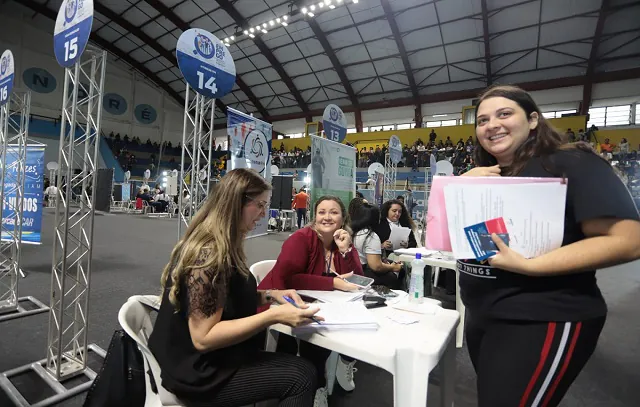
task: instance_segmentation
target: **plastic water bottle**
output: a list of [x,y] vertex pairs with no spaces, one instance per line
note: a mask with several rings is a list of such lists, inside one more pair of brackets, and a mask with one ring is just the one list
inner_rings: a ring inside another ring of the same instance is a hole
[[410,302],[422,303],[424,294],[424,274],[425,262],[421,258],[421,253],[416,253],[415,259],[411,263],[411,274],[409,294],[409,298]]

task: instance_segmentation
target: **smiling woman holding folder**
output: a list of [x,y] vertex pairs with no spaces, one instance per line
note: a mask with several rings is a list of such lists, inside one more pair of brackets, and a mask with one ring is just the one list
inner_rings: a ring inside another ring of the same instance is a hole
[[568,182],[562,247],[528,260],[511,249],[496,235],[491,236],[500,251],[485,264],[470,260],[459,261],[461,296],[467,308],[466,338],[470,356],[478,376],[478,407],[557,406],[594,351],[606,318],[607,308],[596,281],[595,270],[640,259],[640,217],[629,193],[609,164],[584,143],[567,144],[563,136],[550,126],[529,94],[517,87],[499,86],[487,90],[480,98],[476,110],[476,137],[475,160],[477,166],[463,175],[465,176],[563,177]]

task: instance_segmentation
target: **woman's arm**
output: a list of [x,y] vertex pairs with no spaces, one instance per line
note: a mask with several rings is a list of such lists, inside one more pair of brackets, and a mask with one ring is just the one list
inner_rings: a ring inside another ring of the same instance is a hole
[[587,238],[569,245],[561,247],[546,254],[529,260],[531,272],[536,275],[566,274],[604,268],[640,259],[640,222],[635,220],[627,220],[602,218],[583,221],[582,226],[583,232]]
[[274,308],[252,316],[234,320],[225,321],[221,321],[223,310],[221,306],[214,314],[208,317],[200,312],[196,312],[189,316],[188,323],[190,334],[194,346],[199,352],[204,352],[231,346],[244,341],[276,322]]
[[492,237],[501,252],[489,260],[492,266],[519,273],[532,276],[545,276],[571,274],[608,267],[640,259],[640,222],[636,220],[601,218],[583,221],[581,225],[583,232],[587,238],[559,248],[538,257],[530,259],[525,258],[508,247],[496,234]]
[[401,272],[401,264],[387,264],[382,262],[380,254],[366,254],[367,262],[367,266],[373,271],[377,273],[397,272]]

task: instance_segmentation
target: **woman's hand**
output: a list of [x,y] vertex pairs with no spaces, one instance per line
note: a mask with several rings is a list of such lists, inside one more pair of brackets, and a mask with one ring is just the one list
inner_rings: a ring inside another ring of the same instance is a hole
[[333,237],[334,241],[339,249],[340,253],[344,253],[351,247],[352,241],[350,234],[346,230],[342,229],[339,229],[334,232]]
[[334,289],[345,291],[356,291],[360,289],[360,286],[346,281],[346,277],[347,278],[353,275],[353,271],[349,273],[343,274],[338,277],[334,277]]
[[489,258],[488,261],[491,266],[516,273],[529,275],[533,273],[530,269],[530,260],[527,259],[507,246],[504,242],[497,234],[493,233],[491,237],[499,251],[495,256]]
[[476,167],[468,171],[460,176],[472,176],[479,177],[496,176],[500,176],[501,170],[499,165],[495,165],[490,167]]
[[290,289],[286,290],[272,290],[271,293],[272,298],[279,304],[285,304],[289,303],[283,298],[286,296],[292,299],[298,307],[304,309],[308,308],[308,304],[305,303],[294,289]]
[[[319,310],[318,308],[306,309],[297,308],[291,304],[287,303],[279,306],[270,308],[269,312],[273,313],[275,321],[292,327],[297,327],[307,325],[315,321],[311,319]],[[323,317],[315,317],[315,319],[322,321]]]
[[401,263],[397,263],[395,262],[390,265],[393,267],[393,272],[398,273],[402,271],[403,264]]
[[392,250],[393,246],[390,240],[386,240],[386,241],[382,243],[381,248],[384,249],[388,250]]

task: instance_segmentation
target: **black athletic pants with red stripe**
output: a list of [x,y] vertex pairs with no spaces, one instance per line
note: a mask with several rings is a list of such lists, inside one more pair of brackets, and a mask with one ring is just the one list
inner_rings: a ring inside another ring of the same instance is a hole
[[606,316],[584,321],[572,322],[547,322],[504,320],[482,317],[467,309],[467,317],[465,329],[468,350],[477,375],[478,407],[548,407],[557,406],[594,351],[605,322]]

